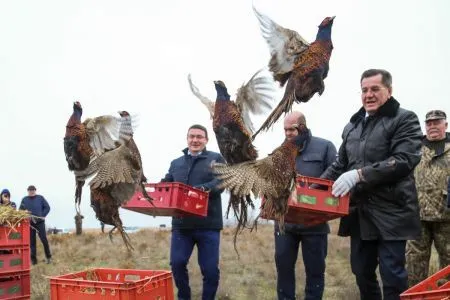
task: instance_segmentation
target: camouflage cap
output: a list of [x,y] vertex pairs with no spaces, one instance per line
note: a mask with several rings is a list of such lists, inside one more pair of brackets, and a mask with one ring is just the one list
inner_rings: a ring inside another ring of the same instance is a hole
[[425,122],[431,120],[446,119],[446,113],[444,111],[440,110],[432,110],[432,111],[427,112]]

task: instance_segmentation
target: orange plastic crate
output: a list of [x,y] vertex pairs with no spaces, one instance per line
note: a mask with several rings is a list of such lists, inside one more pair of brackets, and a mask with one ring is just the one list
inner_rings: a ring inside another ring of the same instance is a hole
[[30,227],[29,220],[26,219],[17,224],[14,228],[6,226],[0,226],[0,246],[28,246],[30,243]]
[[[349,196],[337,197],[332,196],[331,191],[333,181],[318,178],[303,176],[298,176],[296,180],[296,199],[290,197],[288,201],[288,212],[285,217],[285,222],[309,225],[316,225],[337,218],[348,215],[349,205]],[[271,216],[263,215],[262,218],[269,219],[275,219]]]
[[30,248],[27,246],[12,246],[10,247],[0,247],[0,274],[12,272],[17,271],[21,271],[30,269]]
[[[402,293],[399,297],[403,300],[445,300],[450,299],[450,266],[448,266],[433,275]],[[439,286],[437,282],[441,280],[447,280],[443,285]]]
[[4,273],[0,275],[0,300],[11,299],[30,299],[30,295],[31,291],[30,286],[30,274],[29,270],[24,270],[26,271],[12,272],[8,273]]
[[75,299],[98,300],[102,299],[106,300],[142,300],[146,299],[163,300],[174,300],[172,277],[172,272],[163,270],[138,270],[98,268],[94,269],[50,278],[50,299],[55,300],[70,300]]
[[206,216],[208,209],[208,193],[185,184],[177,182],[173,182],[171,183],[154,183],[146,184],[145,187],[147,192],[154,200],[152,205],[144,198],[141,192],[136,192],[132,198],[124,205],[122,207],[126,209],[149,215],[156,216]]

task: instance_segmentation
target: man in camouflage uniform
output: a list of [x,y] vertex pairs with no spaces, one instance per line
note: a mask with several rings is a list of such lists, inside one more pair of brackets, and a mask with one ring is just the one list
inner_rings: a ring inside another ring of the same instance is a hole
[[431,245],[434,244],[439,256],[440,270],[450,264],[450,198],[449,194],[450,184],[449,180],[450,174],[450,133],[446,132],[448,125],[445,112],[438,110],[434,110],[426,113],[426,135],[423,140],[422,153],[421,161],[415,170],[416,185],[417,189],[420,208],[420,213],[422,229],[422,235],[421,239],[408,241],[406,254],[407,258],[408,282],[410,286],[414,285],[422,281],[428,277],[429,264],[431,251]]

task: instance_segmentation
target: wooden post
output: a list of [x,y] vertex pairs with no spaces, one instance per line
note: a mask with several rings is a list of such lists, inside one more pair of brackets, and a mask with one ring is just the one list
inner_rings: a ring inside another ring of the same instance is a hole
[[82,233],[82,219],[85,217],[78,212],[76,216],[73,218],[75,218],[76,232],[77,235],[81,235]]

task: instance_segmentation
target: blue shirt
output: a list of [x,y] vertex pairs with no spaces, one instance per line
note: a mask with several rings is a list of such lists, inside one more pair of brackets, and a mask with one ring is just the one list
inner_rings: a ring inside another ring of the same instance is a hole
[[[47,216],[50,210],[50,207],[48,203],[44,197],[40,195],[36,195],[32,197],[28,196],[27,196],[22,199],[19,209],[22,210],[26,210],[30,211],[33,216],[43,217]],[[39,220],[42,221],[44,220]]]

